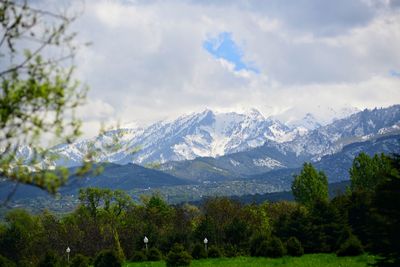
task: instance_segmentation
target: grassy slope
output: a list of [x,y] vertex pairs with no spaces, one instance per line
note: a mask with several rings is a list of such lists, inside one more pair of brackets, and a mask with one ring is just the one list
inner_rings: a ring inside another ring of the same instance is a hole
[[[209,259],[199,260],[193,260],[191,266],[194,267],[199,266],[203,267],[214,266],[241,267],[246,266],[253,267],[260,266],[283,267],[288,267],[292,266],[301,267],[312,267],[316,266],[327,267],[357,267],[366,266],[370,263],[374,263],[374,256],[364,255],[356,257],[337,257],[333,254],[309,254],[299,258],[291,257],[284,257],[279,259],[259,258],[246,257],[230,258]],[[165,262],[145,262],[143,263],[129,263],[123,266],[125,267],[165,267]]]

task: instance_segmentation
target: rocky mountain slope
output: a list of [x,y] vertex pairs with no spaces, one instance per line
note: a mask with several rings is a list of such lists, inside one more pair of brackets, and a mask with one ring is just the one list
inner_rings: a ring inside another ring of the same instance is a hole
[[[384,109],[365,110],[342,119],[308,132],[302,135],[298,135],[291,141],[279,143],[271,140],[266,141],[262,146],[252,149],[215,158],[198,158],[188,161],[168,162],[160,166],[162,170],[179,177],[197,180],[223,180],[229,177],[238,178],[279,169],[285,169],[299,167],[303,162],[307,161],[318,162],[323,156],[332,155],[341,151],[344,146],[354,143],[377,139],[381,137],[400,134],[400,106],[395,106]],[[388,152],[396,152],[396,150],[387,149]]]
[[[80,165],[87,154],[92,152],[96,162],[109,162],[120,164],[134,163],[145,165],[151,163],[168,163],[162,169],[180,168],[176,161],[192,160],[200,157],[199,161],[215,161],[206,157],[217,158],[216,162],[224,162],[221,167],[218,163],[216,168],[224,167],[237,171],[237,175],[248,174],[250,170],[257,173],[278,168],[287,168],[306,160],[316,161],[325,155],[333,154],[341,150],[343,146],[359,141],[367,140],[373,137],[400,132],[400,104],[387,108],[361,111],[344,118],[323,126],[319,123],[312,114],[308,114],[301,120],[285,124],[273,118],[266,118],[256,110],[252,109],[248,112],[241,114],[233,112],[225,113],[220,113],[209,110],[184,116],[172,121],[164,121],[153,124],[146,128],[124,128],[108,131],[95,138],[83,140],[72,144],[62,144],[51,149],[59,158],[54,162],[45,162],[49,165],[56,164],[71,167]],[[21,147],[18,154],[21,158],[28,159],[33,151],[27,147]],[[235,156],[231,158],[225,155],[249,151],[248,155]],[[246,162],[241,162],[238,157]],[[189,165],[186,161],[183,165]]]
[[57,163],[68,166],[78,166],[84,157],[91,149],[96,151],[96,162],[111,162],[120,164],[133,163],[144,164],[156,162],[162,163],[170,161],[190,160],[199,157],[215,157],[242,151],[261,146],[268,140],[279,142],[289,141],[301,134],[297,128],[287,126],[277,120],[266,118],[256,110],[252,109],[248,112],[241,114],[233,112],[225,113],[218,113],[210,110],[183,116],[171,122],[166,121],[158,122],[146,128],[126,128],[110,131],[93,139],[85,140],[72,144],[58,146],[53,149],[60,157]]
[[[342,151],[332,155],[325,156],[319,162],[314,162],[314,166],[319,170],[324,171],[328,178],[328,183],[335,183],[350,180],[349,170],[352,165],[353,160],[361,151],[371,156],[378,153],[392,154],[393,153],[400,153],[400,135],[394,135],[392,136],[386,136],[371,140],[362,142],[358,142],[345,146]],[[301,166],[300,166],[296,168],[281,169],[258,174],[247,177],[246,179],[255,183],[261,184],[266,183],[276,189],[275,191],[289,191],[295,175],[299,174],[301,170]]]

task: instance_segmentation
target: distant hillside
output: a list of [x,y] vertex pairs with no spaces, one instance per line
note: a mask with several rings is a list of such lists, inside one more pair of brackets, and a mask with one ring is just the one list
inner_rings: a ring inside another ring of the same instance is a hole
[[[133,164],[120,165],[108,163],[104,165],[104,171],[99,174],[100,175],[87,174],[82,177],[75,176],[71,176],[68,180],[67,184],[60,188],[59,192],[64,195],[75,194],[83,187],[95,187],[126,190],[141,189],[164,186],[172,186],[189,184],[189,182],[185,180],[156,170],[145,168],[141,166]],[[31,198],[49,195],[42,190],[32,186],[24,185],[18,185],[18,188],[12,199]],[[11,192],[14,187],[14,183],[6,182],[0,182],[0,201],[6,197],[9,192]],[[75,169],[70,169],[73,174]]]
[[[243,204],[250,204],[254,203],[256,204],[260,204],[266,201],[270,202],[287,201],[294,201],[294,197],[291,191],[281,191],[283,192],[278,192],[262,194],[251,194],[239,196],[230,196],[229,198],[233,200],[237,201]],[[343,182],[332,183],[328,185],[330,199],[340,194],[345,192],[347,188],[350,184],[350,181],[341,181]],[[191,204],[199,206],[208,198],[203,198],[205,199],[190,202]]]
[[244,178],[256,174],[262,173],[273,170],[292,168],[299,166],[305,161],[309,160],[309,157],[298,156],[293,152],[281,150],[273,141],[267,141],[264,145],[247,151],[235,153],[216,158],[206,157],[208,158],[197,158],[193,160],[166,163],[161,166],[161,170],[176,176],[183,178],[200,181],[205,181],[210,180],[214,181],[238,179]]
[[372,135],[366,138],[366,142],[359,138],[354,138],[350,144],[341,147],[339,152],[323,156],[317,159],[311,157],[306,155],[298,155],[286,147],[282,147],[283,144],[279,144],[269,141],[262,146],[247,151],[231,154],[216,158],[198,158],[190,161],[170,162],[166,163],[161,166],[161,170],[175,176],[196,181],[219,181],[250,178],[268,176],[281,172],[291,174],[290,169],[295,169],[301,167],[304,162],[314,162],[318,168],[325,170],[330,176],[333,182],[340,181],[348,179],[347,172],[355,156],[364,151],[369,154],[382,153],[400,153],[399,136],[399,131],[393,126],[394,130],[386,132],[382,130],[380,134]]
[[[313,163],[317,169],[323,171],[327,174],[329,183],[332,183],[349,180],[350,178],[348,172],[352,165],[353,160],[359,153],[364,152],[372,156],[378,153],[392,154],[393,153],[400,153],[400,135],[395,135],[393,136],[387,136],[363,142],[359,142],[348,145],[343,148],[341,152],[331,155],[323,157],[320,161]],[[300,173],[301,167],[296,168],[277,170],[251,176],[247,178],[263,181],[280,187],[282,186],[288,190],[289,190],[294,175]]]

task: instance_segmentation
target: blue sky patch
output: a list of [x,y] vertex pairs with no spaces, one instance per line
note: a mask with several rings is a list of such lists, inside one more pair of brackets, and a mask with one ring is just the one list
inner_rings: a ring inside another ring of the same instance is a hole
[[245,70],[252,71],[259,74],[259,70],[251,66],[247,63],[243,62],[243,52],[232,39],[232,34],[228,32],[222,32],[215,38],[211,38],[203,42],[203,46],[206,50],[216,58],[221,58],[235,65],[235,71]]
[[391,76],[396,77],[400,77],[400,71],[392,70],[389,72]]

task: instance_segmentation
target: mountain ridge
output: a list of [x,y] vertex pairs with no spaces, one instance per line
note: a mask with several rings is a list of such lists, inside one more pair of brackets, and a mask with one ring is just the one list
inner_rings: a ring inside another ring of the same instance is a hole
[[[165,162],[173,160],[183,160],[209,156],[214,157],[241,151],[260,146],[267,140],[285,141],[290,140],[297,134],[295,130],[288,127],[276,119],[266,118],[255,109],[245,115],[233,112],[221,113],[208,110],[202,112],[182,116],[171,122],[165,121],[155,123],[146,128],[126,129],[120,129],[108,132],[104,135],[89,140],[85,140],[72,144],[58,146],[54,150],[62,159],[56,162],[61,165],[74,166],[79,165],[91,144],[100,149],[112,141],[112,136],[122,133],[119,141],[127,151],[137,147],[141,148],[134,154],[121,150],[110,153],[100,154],[96,160],[100,162],[105,161],[121,164],[132,162],[142,164],[154,162]],[[71,159],[70,163],[64,159]]]
[[[400,105],[395,105],[390,107],[370,110],[366,109],[326,125],[318,124],[312,114],[306,114],[302,124],[287,125],[272,117],[265,118],[259,111],[252,109],[244,114],[233,112],[217,112],[207,109],[202,112],[181,116],[171,121],[160,121],[145,128],[121,128],[108,131],[94,138],[83,140],[70,144],[62,144],[53,148],[52,153],[60,157],[52,164],[70,167],[79,166],[87,154],[93,149],[96,153],[95,162],[108,162],[120,164],[134,163],[144,165],[151,163],[164,163],[191,160],[198,158],[219,158],[228,155],[268,147],[270,151],[264,148],[266,154],[275,154],[264,158],[254,158],[253,167],[257,169],[263,165],[270,165],[271,168],[290,167],[292,162],[308,160],[316,161],[325,155],[333,154],[341,150],[343,146],[358,141],[366,140],[377,135],[389,134],[400,130]],[[290,162],[281,162],[279,154],[291,156]],[[29,157],[29,149],[20,149],[22,157]]]
[[306,161],[315,162],[319,161],[322,157],[340,152],[345,146],[357,142],[361,142],[382,137],[388,135],[393,135],[400,134],[400,106],[398,105],[383,109],[365,110],[311,131],[288,142],[279,143],[269,140],[265,142],[262,146],[251,149],[214,158],[199,158],[192,160],[173,162],[168,162],[160,166],[162,170],[179,177],[202,180],[230,177],[229,176],[238,178],[244,176],[280,169],[297,167]]

